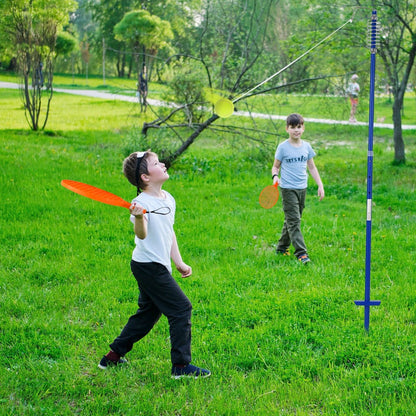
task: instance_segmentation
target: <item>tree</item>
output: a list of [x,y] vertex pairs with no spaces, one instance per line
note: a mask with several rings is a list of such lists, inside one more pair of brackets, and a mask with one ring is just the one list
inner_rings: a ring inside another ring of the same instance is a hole
[[56,56],[61,55],[66,56],[64,55],[68,55],[76,50],[78,46],[77,41],[77,39],[71,34],[66,31],[63,31],[59,33],[58,32],[56,40],[55,49]]
[[[414,66],[416,51],[416,0],[353,0],[348,4],[343,2],[308,0],[300,5],[281,1],[260,2],[255,0],[237,2],[230,0],[207,0],[205,8],[201,14],[201,24],[198,29],[198,44],[193,48],[199,52],[191,57],[203,68],[201,75],[208,87],[223,90],[226,95],[241,102],[238,92],[249,89],[270,74],[269,67],[282,67],[349,18],[354,16],[353,22],[323,48],[307,57],[284,73],[284,77],[276,79],[269,83],[267,89],[258,89],[256,94],[285,87],[286,90],[300,84],[304,90],[313,91],[312,80],[338,78],[335,90],[342,91],[343,80],[355,72],[360,72],[362,80],[368,78],[369,52],[367,48],[366,27],[373,9],[377,9],[382,28],[378,52],[389,84],[392,88],[393,98],[394,146],[395,150],[394,163],[405,163],[405,150],[401,125],[404,96]],[[182,103],[186,121],[174,125],[182,128],[187,123],[194,131],[165,159],[170,163],[193,142],[199,134],[214,123],[217,119],[215,114],[207,120],[198,122],[198,115],[190,113],[189,109],[199,107],[193,102]],[[144,125],[143,132],[147,133],[152,128],[158,128],[172,120],[178,120],[179,110],[175,109],[171,114]],[[286,26],[276,23],[281,15],[289,22]],[[271,36],[277,32],[269,29],[279,27],[278,37],[270,41]],[[274,54],[267,53],[274,47]],[[198,97],[195,93],[186,96]]]
[[[158,50],[168,46],[168,41],[174,37],[169,22],[162,20],[157,16],[151,14],[145,10],[135,10],[125,14],[122,20],[114,26],[114,31],[116,39],[126,42],[133,49],[133,53],[136,58],[138,81],[139,83],[140,63],[138,58],[140,48],[143,48],[143,65],[146,64],[144,55],[149,54],[152,58],[156,55]],[[151,67],[151,61],[148,66]]]
[[[94,34],[95,50],[102,50],[103,40],[105,45],[107,58],[115,63],[117,75],[124,78],[126,62],[129,57],[126,50],[126,46],[125,42],[116,40],[114,36],[114,26],[122,20],[123,16],[133,8],[139,7],[140,2],[133,0],[102,0],[98,2],[95,0],[84,0],[81,2],[86,3],[86,8],[91,12],[93,21],[98,27],[98,31]],[[77,21],[83,16],[80,16],[75,20]]]
[[88,41],[83,41],[80,43],[81,55],[82,61],[85,65],[85,70],[86,78],[88,81],[88,68],[91,54],[90,53],[90,49]]
[[399,1],[391,0],[385,0],[382,2],[378,1],[374,3],[374,7],[380,12],[379,16],[381,23],[381,28],[380,47],[378,52],[383,62],[388,79],[389,84],[392,88],[394,98],[392,108],[394,128],[394,164],[404,164],[406,160],[405,155],[405,147],[402,130],[402,113],[404,97],[415,62],[416,54],[416,0],[403,0]]
[[355,0],[355,3],[360,6],[358,16],[362,21],[370,19],[372,10],[376,10],[380,27],[380,45],[377,50],[383,64],[387,81],[392,91],[393,96],[392,113],[394,128],[393,132],[394,142],[394,164],[403,164],[406,162],[405,151],[405,144],[403,139],[402,126],[402,114],[404,97],[415,62],[416,54],[416,0]]
[[[27,121],[33,130],[44,129],[47,123],[53,91],[52,85],[53,73],[53,62],[57,35],[64,23],[68,22],[70,11],[76,9],[76,3],[72,0],[5,0],[2,7],[0,27],[4,30],[8,41],[17,58],[17,64],[21,77],[21,92]],[[47,104],[42,124],[40,120],[42,112],[42,97],[47,94]]]
[[[239,2],[228,0],[208,0],[199,16],[195,20],[197,24],[193,34],[194,44],[191,48],[196,52],[194,55],[180,54],[170,58],[169,63],[174,73],[191,74],[187,83],[177,75],[171,83],[184,99],[179,102],[178,95],[170,97],[174,101],[180,103],[180,107],[174,109],[168,114],[160,114],[156,120],[143,124],[142,134],[147,137],[154,128],[159,136],[163,137],[162,126],[167,128],[176,135],[169,134],[169,140],[159,142],[158,152],[166,165],[171,165],[207,128],[214,129],[213,125],[220,118],[215,113],[207,117],[205,112],[200,111],[201,106],[208,106],[215,103],[210,96],[233,98],[240,104],[256,93],[239,98],[240,93],[257,84],[270,74],[270,56],[266,54],[275,40],[273,29],[279,0],[246,0]],[[219,126],[216,131],[239,133],[248,137],[255,129],[246,128],[244,133],[231,126]],[[279,82],[269,84],[275,88],[279,88]],[[251,138],[255,140],[263,140],[254,134]],[[181,80],[180,89],[177,80]],[[264,136],[264,131],[258,134]],[[266,63],[261,61],[265,57]],[[177,142],[172,138],[176,136]]]

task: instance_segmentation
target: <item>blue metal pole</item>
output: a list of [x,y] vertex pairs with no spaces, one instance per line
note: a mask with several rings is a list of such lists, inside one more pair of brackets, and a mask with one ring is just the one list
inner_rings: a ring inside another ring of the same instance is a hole
[[373,149],[374,106],[374,101],[375,79],[377,30],[377,15],[376,11],[372,11],[370,48],[371,52],[370,79],[369,123],[368,142],[367,167],[367,205],[366,228],[366,245],[365,268],[365,301],[355,301],[356,305],[364,306],[364,326],[366,331],[369,331],[370,317],[370,306],[379,305],[381,301],[371,301],[370,293],[371,289],[371,245],[372,223],[372,195],[373,173],[373,158],[374,154]]

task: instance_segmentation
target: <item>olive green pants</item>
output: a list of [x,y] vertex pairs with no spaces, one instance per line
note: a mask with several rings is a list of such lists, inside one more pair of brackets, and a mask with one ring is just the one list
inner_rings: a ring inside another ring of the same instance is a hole
[[285,218],[281,235],[276,250],[278,251],[285,252],[289,247],[291,243],[295,250],[294,255],[298,257],[304,254],[307,254],[307,250],[301,230],[301,219],[303,210],[305,206],[306,193],[306,189],[300,189],[302,190],[281,188],[280,193],[282,200],[283,209]]

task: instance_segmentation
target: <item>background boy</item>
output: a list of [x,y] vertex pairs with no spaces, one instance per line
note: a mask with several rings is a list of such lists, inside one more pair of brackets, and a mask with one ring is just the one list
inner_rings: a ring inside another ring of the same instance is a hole
[[[313,158],[315,154],[310,144],[301,139],[305,129],[304,124],[304,118],[300,115],[295,113],[288,116],[286,122],[286,130],[289,135],[288,139],[278,145],[272,170],[272,174],[273,184],[279,183],[284,215],[285,217],[282,232],[276,250],[278,254],[286,255],[289,254],[288,250],[291,242],[295,250],[294,254],[301,262],[306,263],[310,261],[307,250],[301,230],[301,218],[305,203],[308,174],[306,173],[308,169],[318,186],[318,196],[321,201],[324,197],[324,188],[318,170],[315,165]],[[278,179],[279,171],[281,175],[280,180]]]

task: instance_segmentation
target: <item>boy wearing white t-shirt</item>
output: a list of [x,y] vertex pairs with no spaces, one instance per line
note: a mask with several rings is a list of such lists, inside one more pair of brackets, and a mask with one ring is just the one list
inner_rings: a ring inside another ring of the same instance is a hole
[[[289,135],[288,139],[278,145],[272,170],[272,174],[273,184],[278,183],[280,187],[280,191],[285,219],[281,235],[276,250],[277,254],[288,255],[288,250],[291,243],[295,250],[294,254],[304,265],[310,261],[307,250],[301,230],[301,219],[303,210],[305,206],[306,192],[308,175],[307,172],[308,169],[318,186],[318,195],[321,201],[325,195],[323,185],[318,170],[315,165],[313,158],[315,153],[309,143],[302,140],[301,138],[304,131],[304,118],[300,115],[295,113],[288,116],[286,122],[286,130]],[[280,171],[280,181],[278,177]]]
[[124,355],[132,349],[134,344],[150,332],[163,313],[168,319],[170,331],[172,369],[171,376],[176,379],[183,377],[210,377],[210,371],[191,365],[191,303],[172,276],[171,259],[183,278],[189,277],[192,273],[191,267],[184,263],[181,256],[173,227],[175,214],[175,201],[172,195],[162,189],[162,185],[169,177],[165,165],[159,161],[155,153],[149,151],[133,153],[123,161],[123,171],[128,180],[137,188],[138,196],[133,200],[130,208],[131,220],[134,224],[135,244],[131,262],[131,270],[137,281],[140,292],[138,303],[139,308],[135,314],[131,316],[120,334],[110,345],[111,351],[100,360],[99,367],[105,370],[108,366],[125,363]]

